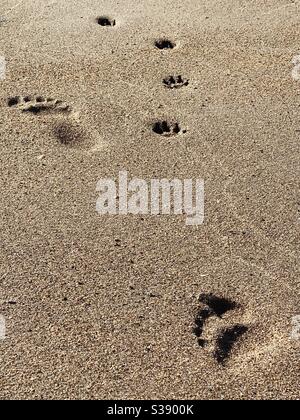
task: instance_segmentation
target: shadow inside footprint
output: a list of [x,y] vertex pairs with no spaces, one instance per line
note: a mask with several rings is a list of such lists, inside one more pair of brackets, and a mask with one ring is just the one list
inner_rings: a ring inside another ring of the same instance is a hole
[[194,334],[199,338],[202,336],[204,327],[205,326],[205,322],[213,315],[212,311],[208,309],[203,309],[205,310],[200,310],[198,314],[196,315],[195,322],[196,326],[194,329]]
[[7,102],[8,106],[10,107],[14,107],[18,105],[20,100],[19,97],[12,97],[8,99]]
[[230,328],[227,328],[221,331],[217,339],[216,348],[214,355],[214,357],[220,365],[224,365],[229,357],[233,348],[235,344],[243,335],[247,333],[248,327],[241,325],[236,325]]
[[39,106],[38,106],[33,105],[28,108],[29,109],[24,109],[23,112],[29,112],[36,115],[42,112],[43,108]]
[[84,135],[80,127],[78,127],[66,121],[58,124],[54,127],[53,132],[54,135],[61,145],[73,147],[71,146],[77,146],[81,144],[84,140]]
[[177,45],[173,42],[167,39],[160,39],[155,42],[156,49],[157,48],[161,50],[168,49],[174,49],[176,46]]
[[206,323],[211,317],[215,317],[222,318],[223,315],[229,311],[231,311],[239,307],[236,303],[228,299],[216,296],[212,294],[201,294],[199,297],[199,302],[203,305],[199,310],[195,318],[195,326],[193,331],[198,339],[198,343],[202,348],[206,344],[205,340],[201,339]]
[[71,113],[71,107],[67,104],[60,100],[49,98],[45,98],[42,96],[28,96],[24,97],[18,96],[16,97],[12,97],[7,100],[7,103],[10,108],[16,108],[22,112],[27,113],[38,114],[43,112],[51,114],[52,113]]
[[193,331],[195,335],[198,339],[198,343],[200,347],[204,348],[207,342],[205,340],[201,338],[204,331],[205,324],[208,319],[212,316],[213,316],[213,312],[209,309],[203,309],[198,312],[195,318],[195,326],[193,330]]

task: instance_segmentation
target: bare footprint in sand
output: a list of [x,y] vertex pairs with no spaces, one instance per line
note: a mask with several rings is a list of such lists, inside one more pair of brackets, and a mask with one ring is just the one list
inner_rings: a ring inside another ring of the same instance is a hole
[[185,78],[184,78],[180,75],[178,76],[170,76],[166,77],[163,81],[163,83],[166,88],[173,89],[177,89],[188,86],[189,84],[189,80]]
[[[199,296],[200,307],[195,318],[195,326],[193,331],[197,338],[199,346],[204,349],[207,348],[209,352],[219,365],[225,366],[232,356],[232,352],[239,342],[249,329],[247,326],[236,322],[236,313],[241,307],[237,303],[226,298],[216,296],[212,294],[203,294]],[[227,319],[223,319],[226,314],[228,314]]]
[[89,128],[90,124],[83,124],[78,112],[75,112],[69,104],[58,99],[46,98],[42,96],[17,96],[8,98],[7,104],[10,108],[18,110],[25,113],[30,113],[37,116],[42,115],[50,116],[52,119],[52,134],[59,144],[65,146],[95,152],[101,150],[104,145],[99,133]]
[[92,130],[86,126],[84,127],[79,120],[77,120],[74,118],[59,118],[55,123],[52,130],[52,134],[59,144],[65,147],[88,151],[92,153],[102,150],[104,146],[103,142],[96,130]]
[[107,27],[112,27],[116,26],[116,20],[107,16],[101,16],[97,18],[97,22],[100,26]]

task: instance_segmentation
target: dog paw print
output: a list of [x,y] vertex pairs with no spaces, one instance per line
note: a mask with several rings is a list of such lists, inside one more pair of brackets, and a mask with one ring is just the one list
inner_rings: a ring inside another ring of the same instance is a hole
[[26,96],[24,97],[18,96],[12,97],[8,99],[7,103],[10,108],[14,108],[24,112],[35,114],[46,113],[44,114],[55,113],[68,113],[72,111],[69,105],[60,100],[49,98],[45,98],[42,96]]
[[100,26],[107,27],[112,27],[116,26],[116,20],[107,16],[101,16],[97,18],[97,22]]
[[188,86],[189,84],[189,80],[184,78],[180,75],[178,76],[170,76],[166,77],[163,81],[164,86],[167,88],[172,89],[176,89]]
[[225,366],[227,362],[230,358],[233,350],[237,344],[248,331],[248,327],[242,324],[237,324],[229,319],[224,320],[223,317],[228,313],[233,313],[241,307],[237,303],[225,298],[216,296],[212,294],[202,294],[199,298],[200,306],[195,318],[195,322],[194,333],[198,339],[198,343],[201,348],[210,348],[214,358],[220,365]]
[[220,331],[217,338],[216,346],[214,354],[214,357],[219,364],[224,365],[231,354],[233,348],[237,342],[241,339],[243,335],[247,333],[248,327],[242,324],[238,324],[231,327],[225,328]]

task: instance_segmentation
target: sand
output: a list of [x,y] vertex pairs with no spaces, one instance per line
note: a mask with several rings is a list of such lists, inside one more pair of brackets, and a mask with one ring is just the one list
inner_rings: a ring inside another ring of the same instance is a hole
[[[0,399],[299,399],[299,339],[291,339],[293,318],[300,315],[299,286],[299,133],[300,82],[292,78],[292,58],[300,53],[300,1],[274,0],[214,0],[158,1],[2,0],[0,7],[0,55],[6,58],[6,78],[0,81],[0,151],[1,178],[0,191],[1,231],[0,314],[6,321],[6,338],[0,341]],[[199,226],[186,226],[184,216],[100,216],[96,211],[96,184],[101,177],[117,178],[120,169],[142,179],[162,178],[205,179],[205,223]],[[209,342],[203,349],[199,344],[195,328],[200,310],[205,310],[199,300],[201,294],[209,294],[235,302],[235,308],[226,312],[221,318],[213,315],[205,322],[202,338]],[[234,345],[224,364],[215,360],[214,351],[220,331],[236,325],[246,326],[247,331]],[[152,131],[152,123],[165,119],[177,123],[187,132],[166,138]],[[163,81],[166,77],[179,75],[189,83],[170,90]],[[159,50],[154,43],[161,40],[168,40],[176,48]],[[100,26],[96,20],[102,16],[109,18],[113,26]]]

